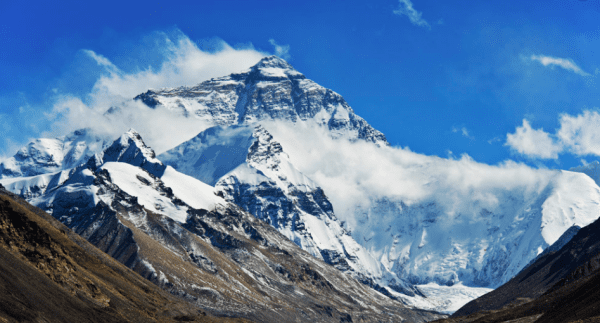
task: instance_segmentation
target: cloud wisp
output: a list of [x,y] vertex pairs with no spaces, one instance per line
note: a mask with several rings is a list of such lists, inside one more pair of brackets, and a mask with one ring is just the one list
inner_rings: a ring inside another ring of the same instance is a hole
[[596,156],[600,156],[600,112],[587,110],[578,115],[562,114],[560,117],[560,126],[553,135],[541,129],[533,129],[528,121],[524,118],[522,126],[516,128],[515,133],[508,133],[505,145],[515,151],[530,158],[549,159],[557,159],[560,153],[569,152],[579,157],[591,155]]
[[577,65],[576,65],[572,59],[566,58],[558,58],[549,56],[539,55],[531,55],[530,60],[539,62],[541,64],[546,67],[553,67],[557,66],[568,71],[575,73],[582,76],[592,76],[583,70]]
[[452,132],[455,133],[460,133],[462,136],[472,140],[476,139],[472,136],[471,136],[467,128],[463,126],[464,127],[452,127]]
[[292,57],[289,53],[290,49],[289,45],[278,45],[274,39],[269,39],[269,43],[274,46],[275,51],[275,55],[285,60],[288,60]]
[[401,16],[407,16],[413,25],[426,28],[431,29],[430,25],[427,21],[422,18],[422,13],[414,9],[413,3],[409,0],[399,0],[399,8],[393,11],[394,14]]

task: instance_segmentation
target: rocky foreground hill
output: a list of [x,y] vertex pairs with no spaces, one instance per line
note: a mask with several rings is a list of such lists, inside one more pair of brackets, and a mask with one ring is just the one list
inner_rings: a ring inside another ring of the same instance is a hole
[[5,322],[212,322],[246,322],[242,319],[217,318],[173,296],[109,256],[44,212],[4,189],[0,185],[0,321]]

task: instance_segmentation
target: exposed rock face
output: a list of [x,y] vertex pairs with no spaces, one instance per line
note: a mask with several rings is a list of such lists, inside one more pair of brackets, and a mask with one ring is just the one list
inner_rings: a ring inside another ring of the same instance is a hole
[[[257,219],[239,207],[215,195],[213,187],[182,174],[154,159],[154,154],[143,142],[137,133],[130,131],[117,140],[107,149],[91,158],[87,163],[69,171],[50,175],[45,187],[29,200],[118,260],[164,289],[213,314],[241,317],[264,322],[282,321],[353,322],[390,322],[402,319],[410,321],[424,321],[441,316],[412,309],[377,292],[302,250],[268,224]],[[19,180],[11,180],[11,187],[17,193],[31,190],[40,180],[32,177]]]
[[352,109],[340,95],[313,82],[297,71],[285,61],[275,56],[265,58],[246,72],[209,80],[195,86],[156,90],[150,90],[134,98],[153,108],[163,107],[186,116],[195,117],[212,124],[224,126],[254,122],[264,120],[282,120],[294,122],[304,121],[313,122],[328,128],[334,137],[342,137],[352,140],[364,140],[381,145],[388,144],[383,134],[372,127],[362,118],[356,115]]
[[163,163],[158,160],[153,150],[145,144],[140,135],[135,130],[131,129],[119,138],[108,147],[101,152],[95,155],[87,162],[89,167],[98,167],[104,163],[109,162],[121,162],[142,168],[151,174],[159,177],[164,174],[166,167]]

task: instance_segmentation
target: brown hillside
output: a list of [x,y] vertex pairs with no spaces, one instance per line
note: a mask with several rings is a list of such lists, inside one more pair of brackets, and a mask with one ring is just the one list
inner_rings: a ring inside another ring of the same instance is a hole
[[185,302],[171,296],[137,274],[106,255],[40,210],[8,196],[4,191],[0,196],[0,322],[210,322],[245,321],[210,316]]

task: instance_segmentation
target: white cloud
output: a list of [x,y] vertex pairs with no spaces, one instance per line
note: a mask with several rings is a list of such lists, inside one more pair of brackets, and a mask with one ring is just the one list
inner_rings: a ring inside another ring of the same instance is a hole
[[464,126],[459,128],[457,127],[453,127],[452,130],[453,133],[460,133],[465,137],[471,139],[475,139],[469,133],[468,129]]
[[422,13],[414,9],[413,4],[410,0],[399,0],[399,8],[393,11],[394,14],[407,16],[411,22],[414,25],[431,29],[431,27],[427,21],[422,18]]
[[590,74],[584,71],[578,66],[574,62],[574,61],[568,58],[558,58],[549,56],[539,55],[533,55],[529,58],[533,61],[537,61],[543,65],[547,67],[548,66],[552,67],[557,66],[580,75],[585,76],[590,76]]
[[517,127],[515,133],[507,135],[506,145],[519,153],[533,158],[556,159],[559,153],[567,151],[577,156],[582,156],[591,155],[600,156],[600,113],[596,111],[585,110],[579,115],[562,114],[560,117],[560,126],[554,134],[547,133],[542,129],[532,129],[528,121],[524,119],[522,127]]
[[589,155],[593,155],[600,156],[600,116],[599,112],[586,110],[582,114],[575,116],[565,114],[561,115],[560,120],[561,126],[557,134],[557,135],[563,143],[573,153],[580,156]]
[[235,49],[221,40],[221,50],[215,52],[201,51],[197,45],[184,35],[179,35],[177,39],[171,39],[164,33],[166,47],[162,49],[166,52],[166,59],[157,71],[147,68],[131,73],[125,73],[117,68],[105,58],[91,51],[85,51],[100,64],[110,69],[109,74],[101,77],[95,84],[92,95],[98,96],[115,95],[128,99],[151,88],[175,87],[185,85],[194,85],[211,78],[218,77],[244,70],[257,62],[267,54],[251,49]]
[[[233,48],[223,41],[219,41],[220,50],[203,51],[185,35],[179,34],[173,38],[161,33],[157,34],[167,46],[161,49],[164,60],[157,68],[128,66],[129,73],[118,67],[105,57],[90,50],[82,51],[107,71],[97,80],[91,92],[82,98],[66,93],[57,94],[51,111],[44,114],[51,123],[50,130],[42,134],[48,137],[59,136],[80,128],[90,128],[100,134],[109,137],[117,137],[130,128],[134,128],[141,134],[145,141],[159,153],[172,147],[194,136],[205,128],[194,118],[189,118],[159,109],[152,109],[141,103],[132,100],[135,96],[152,88],[176,87],[184,85],[195,85],[205,80],[245,70],[269,54],[258,51],[252,48],[238,49]],[[105,114],[110,107],[117,107],[114,113]]]
[[91,58],[100,66],[101,66],[105,67],[111,71],[118,71],[118,68],[111,62],[106,58],[101,55],[98,54],[91,50],[89,50],[85,49],[81,51]]
[[492,211],[502,207],[500,201],[505,200],[507,194],[517,194],[524,198],[540,192],[548,182],[553,171],[541,169],[535,169],[523,164],[510,161],[494,166],[476,162],[466,154],[456,158],[443,158],[415,153],[406,148],[390,147],[378,147],[362,141],[353,142],[331,139],[323,128],[316,128],[300,122],[296,124],[262,123],[282,145],[283,149],[290,157],[296,167],[323,188],[332,202],[336,213],[342,220],[347,221],[350,229],[356,228],[361,209],[368,208],[373,201],[383,198],[395,201],[402,201],[406,206],[427,204],[431,200],[440,208],[440,214],[461,214],[467,217],[477,217],[482,208]]
[[275,51],[275,55],[285,60],[290,60],[291,56],[289,53],[290,49],[290,45],[278,45],[275,41],[275,40],[270,38],[269,43],[274,46]]
[[489,145],[490,144],[494,144],[494,143],[503,141],[502,138],[498,137],[495,137],[487,141]]
[[519,153],[529,157],[547,159],[554,159],[558,158],[558,154],[563,151],[563,146],[552,139],[549,133],[546,132],[541,129],[533,129],[527,120],[523,118],[523,125],[516,128],[516,132],[507,134],[506,145]]

